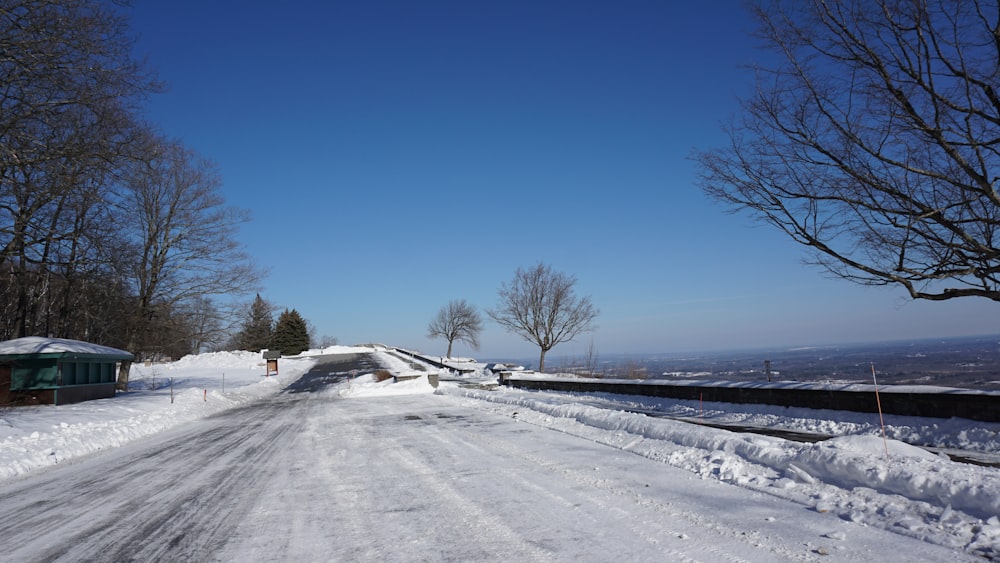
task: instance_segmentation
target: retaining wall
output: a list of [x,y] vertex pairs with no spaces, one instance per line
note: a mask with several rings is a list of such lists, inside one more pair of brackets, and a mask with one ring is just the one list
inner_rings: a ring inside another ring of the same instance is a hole
[[957,417],[988,422],[1000,422],[1000,393],[996,392],[929,387],[923,389],[918,386],[880,386],[877,400],[874,386],[860,385],[833,386],[798,383],[748,383],[719,381],[711,382],[674,382],[659,380],[646,381],[555,378],[533,378],[503,373],[500,379],[502,384],[525,389],[623,394],[715,402],[760,404],[877,413],[880,401],[882,413],[891,414],[946,418]]

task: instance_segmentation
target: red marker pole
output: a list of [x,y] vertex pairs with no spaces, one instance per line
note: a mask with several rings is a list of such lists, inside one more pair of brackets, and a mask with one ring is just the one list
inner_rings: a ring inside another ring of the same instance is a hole
[[890,459],[882,410],[880,402],[880,398],[877,384],[876,373],[873,361],[871,364],[871,368],[876,399],[880,420],[881,429],[885,450],[887,461],[887,463]]

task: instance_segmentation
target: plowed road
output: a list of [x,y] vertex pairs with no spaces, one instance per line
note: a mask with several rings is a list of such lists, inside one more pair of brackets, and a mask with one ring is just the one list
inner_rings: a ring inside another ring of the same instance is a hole
[[606,561],[957,560],[960,555],[887,532],[847,523],[782,500],[708,480],[629,453],[512,419],[456,398],[428,395],[346,400],[324,390],[354,368],[369,369],[367,357],[333,356],[284,393],[245,408],[237,409],[125,447],[0,487],[0,560],[9,561]]

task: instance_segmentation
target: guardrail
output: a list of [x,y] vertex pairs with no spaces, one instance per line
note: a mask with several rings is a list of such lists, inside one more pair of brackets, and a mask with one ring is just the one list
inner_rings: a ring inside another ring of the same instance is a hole
[[400,348],[393,348],[394,351],[404,354],[423,362],[442,369],[446,369],[460,373],[470,373],[474,371],[470,369],[462,369],[451,366],[439,361],[430,358],[421,354]]
[[582,392],[593,392],[660,397],[688,400],[745,404],[766,404],[780,406],[840,410],[856,412],[877,413],[880,401],[882,413],[901,415],[944,418],[956,417],[987,422],[1000,422],[1000,392],[930,387],[922,389],[918,386],[879,386],[879,401],[876,398],[874,385],[826,385],[799,383],[755,383],[716,381],[708,382],[649,380],[644,381],[555,378],[531,378],[504,372],[499,379],[502,384],[525,389]]

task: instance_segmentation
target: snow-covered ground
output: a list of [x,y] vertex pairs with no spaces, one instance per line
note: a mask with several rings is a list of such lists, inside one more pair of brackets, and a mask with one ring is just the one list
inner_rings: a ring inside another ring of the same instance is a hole
[[38,469],[114,447],[220,411],[238,406],[276,392],[307,371],[315,361],[311,359],[284,359],[279,362],[279,376],[266,377],[266,365],[257,352],[223,352],[188,356],[176,362],[148,366],[133,364],[130,376],[130,390],[113,398],[59,406],[46,405],[0,409],[0,480],[23,475]]
[[[478,372],[455,379],[441,374],[442,382],[436,390],[423,377],[401,383],[375,382],[371,374],[362,374],[330,391],[344,398],[397,394],[435,393],[445,400],[508,416],[513,424],[531,424],[574,435],[685,470],[707,484],[720,481],[792,501],[809,510],[826,513],[857,525],[881,528],[953,549],[957,553],[1000,560],[1000,469],[954,462],[909,444],[991,453],[1000,452],[1000,425],[965,420],[886,416],[887,441],[883,441],[877,415],[761,406],[693,402],[648,398],[475,388],[464,383],[490,382],[481,365],[467,360]],[[0,480],[26,476],[42,468],[106,449],[276,393],[315,364],[310,354],[280,361],[280,375],[268,378],[258,353],[218,353],[190,356],[173,363],[132,367],[132,390],[117,397],[73,405],[0,409]],[[813,444],[737,432],[630,412],[638,410],[655,411],[674,417],[837,435],[841,437]],[[380,364],[396,374],[416,374],[409,363],[383,350],[376,351]],[[334,347],[325,353],[373,351],[367,348]]]

